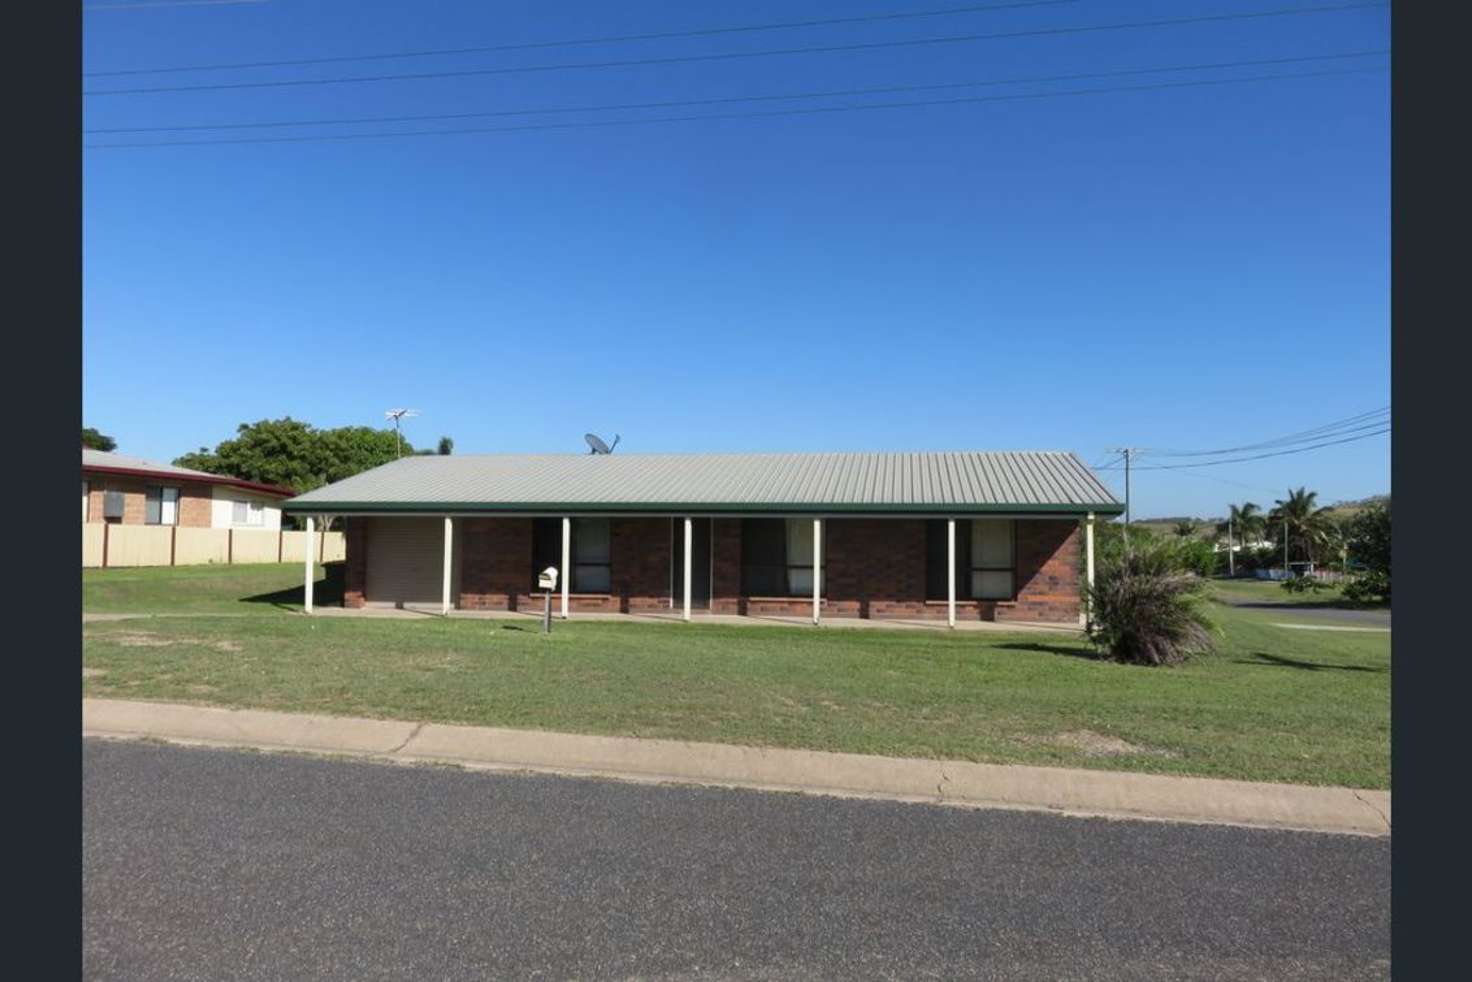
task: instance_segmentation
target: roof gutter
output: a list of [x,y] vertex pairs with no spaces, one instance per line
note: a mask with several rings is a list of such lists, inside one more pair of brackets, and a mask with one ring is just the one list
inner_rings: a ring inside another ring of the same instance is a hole
[[177,472],[85,464],[81,467],[84,472],[110,473],[123,475],[232,486],[284,498],[292,497],[296,493],[287,488],[220,475],[196,474],[182,474]]
[[1024,503],[970,504],[759,503],[743,502],[716,503],[708,502],[630,503],[606,502],[526,502],[522,503],[309,501],[295,499],[281,504],[287,514],[388,515],[443,515],[450,513],[473,515],[529,516],[534,515],[612,514],[633,516],[778,515],[800,514],[903,517],[910,516],[1022,515],[1081,516],[1091,512],[1102,517],[1123,514],[1122,503],[1064,504],[1028,504]]

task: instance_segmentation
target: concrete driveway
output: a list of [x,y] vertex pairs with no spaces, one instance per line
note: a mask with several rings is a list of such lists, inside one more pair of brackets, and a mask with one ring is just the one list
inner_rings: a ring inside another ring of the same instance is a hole
[[84,742],[83,965],[86,978],[376,979],[565,978],[756,979],[797,978],[1220,979],[1385,979],[1389,973],[1390,840],[1385,838],[1094,819],[733,790],[651,786],[89,740]]

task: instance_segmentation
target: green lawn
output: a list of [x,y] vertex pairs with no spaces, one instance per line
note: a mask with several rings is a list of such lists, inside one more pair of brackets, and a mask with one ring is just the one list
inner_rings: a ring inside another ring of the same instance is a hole
[[[193,615],[84,625],[84,694],[436,721],[999,762],[1034,763],[1383,788],[1389,783],[1389,635],[1279,630],[1260,613],[1219,608],[1227,639],[1223,654],[1176,669],[1135,668],[1092,660],[1082,639],[1065,635],[859,630],[570,621],[543,637],[535,620],[308,618],[282,610],[300,595],[300,567],[208,568],[83,573],[86,610],[182,611]],[[269,602],[241,602],[240,596],[274,595]]]
[[[83,610],[96,613],[197,613],[267,614],[287,607],[299,610],[303,602],[304,564],[206,565],[179,567],[150,567],[83,570]],[[341,596],[324,596],[325,585],[320,564],[314,596],[320,602],[341,602]]]
[[1381,609],[1386,605],[1354,603],[1345,599],[1338,585],[1325,584],[1321,590],[1298,593],[1292,593],[1282,587],[1281,582],[1243,578],[1239,579],[1217,579],[1211,581],[1212,589],[1221,595],[1241,601],[1264,603],[1364,609]]

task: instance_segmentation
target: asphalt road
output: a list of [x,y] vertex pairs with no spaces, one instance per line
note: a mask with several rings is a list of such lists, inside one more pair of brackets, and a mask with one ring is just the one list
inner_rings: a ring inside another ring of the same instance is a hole
[[83,969],[89,979],[890,978],[1121,979],[1387,979],[1391,843],[1385,839],[1093,819],[729,790],[663,787],[88,740],[84,745]]
[[1276,619],[1286,622],[1317,623],[1336,625],[1391,628],[1391,610],[1387,608],[1371,608],[1335,607],[1306,603],[1256,601],[1235,597],[1219,597],[1221,602],[1237,608],[1281,616]]

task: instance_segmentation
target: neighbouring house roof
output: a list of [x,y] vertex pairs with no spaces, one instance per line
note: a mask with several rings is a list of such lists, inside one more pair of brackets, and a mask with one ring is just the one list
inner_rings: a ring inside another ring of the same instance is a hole
[[137,476],[185,480],[236,487],[282,498],[293,496],[294,491],[288,488],[154,462],[131,456],[116,453],[82,448],[82,470]]
[[1064,452],[965,452],[887,453],[428,455],[408,456],[289,500],[282,507],[296,513],[475,513],[797,513],[810,512],[963,514],[1008,512],[1080,514],[1091,511],[1113,516],[1124,508],[1075,454]]

